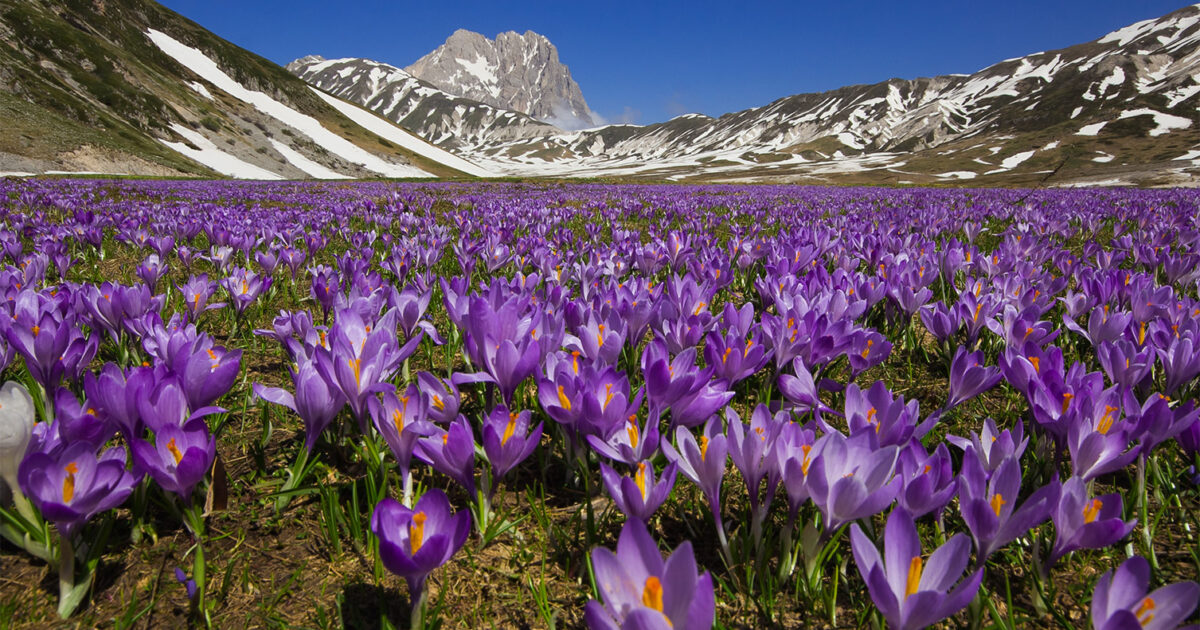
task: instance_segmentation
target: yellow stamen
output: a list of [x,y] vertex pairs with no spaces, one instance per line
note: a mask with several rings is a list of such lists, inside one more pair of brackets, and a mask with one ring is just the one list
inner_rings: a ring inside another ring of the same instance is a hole
[[572,406],[570,401],[564,393],[564,387],[560,385],[557,388],[557,392],[559,401],[561,407],[567,411],[571,411]]
[[361,387],[361,359],[357,358],[353,359],[348,359],[348,365],[352,368],[356,383],[356,387]]
[[612,390],[612,384],[606,384],[606,397],[603,405],[602,406],[602,412],[606,411],[608,404],[610,404],[614,396]]
[[1145,627],[1147,625],[1154,619],[1154,613],[1150,612],[1156,608],[1156,604],[1152,598],[1146,596],[1134,614],[1138,619],[1141,626]]
[[179,465],[182,459],[183,455],[177,446],[175,439],[171,438],[167,444],[167,448],[173,457],[177,466]]
[[1035,369],[1035,373],[1040,373],[1040,357],[1031,357],[1028,359]]
[[705,302],[701,301],[697,306],[693,314],[694,316],[698,316],[702,309],[707,305]]
[[413,514],[409,529],[410,550],[413,555],[417,553],[423,544],[424,532],[424,527],[427,517],[424,512],[418,512]]
[[628,418],[626,430],[630,441],[631,448],[637,448],[639,442],[640,436],[639,430],[636,421],[636,416],[632,415]]
[[67,475],[64,479],[62,492],[64,504],[70,503],[73,499],[75,487],[75,474],[79,472],[76,462],[70,462],[65,467]]
[[921,557],[917,556],[912,558],[910,564],[907,576],[905,594],[906,599],[917,592],[922,573],[923,563]]
[[393,419],[394,425],[398,434],[402,434],[404,427],[404,421],[403,416],[399,410],[393,410]]
[[1114,419],[1113,412],[1117,409],[1106,404],[1104,414],[1098,423],[1096,429],[1101,435],[1106,435],[1113,425]]
[[811,445],[802,445],[801,449],[803,453],[803,457],[801,465],[802,467],[802,472],[806,477],[811,463],[810,454],[812,447]]
[[1062,406],[1062,413],[1066,413],[1069,407],[1071,401],[1074,397],[1074,394],[1067,392],[1062,394],[1063,401]]
[[40,332],[40,326],[36,325],[35,325],[31,328],[31,331],[34,337],[37,337]]
[[[580,355],[580,351],[572,351],[573,363],[573,368],[574,374],[579,375],[579,367],[578,358]],[[561,387],[560,390],[561,393]]]
[[1103,505],[1101,500],[1099,498],[1095,498],[1084,508],[1083,513],[1085,524],[1094,522],[1097,518],[1100,510]]
[[501,446],[506,445],[507,441],[513,436],[516,426],[517,413],[510,413],[508,422],[501,441]]
[[1139,334],[1138,341],[1139,345],[1143,345],[1145,341],[1146,329],[1146,322],[1141,322],[1139,330]]
[[1000,493],[994,494],[989,503],[995,514],[999,517],[1002,506],[1008,503],[1005,501]]
[[710,441],[708,436],[704,435],[700,439],[700,450],[702,461],[706,461],[706,456],[707,450],[709,446]]
[[635,475],[635,482],[641,494],[643,501],[646,497],[646,483],[645,462],[640,462],[638,465],[638,469]]
[[663,596],[661,583],[658,577],[650,576],[646,580],[642,596],[642,602],[646,607],[651,608],[661,613],[663,610]]
[[861,353],[861,355],[864,359],[867,358],[871,348],[873,345],[873,340],[869,339],[868,338],[866,347]]
[[748,354],[753,346],[753,340],[748,340],[745,347],[743,354],[744,358],[748,357]]

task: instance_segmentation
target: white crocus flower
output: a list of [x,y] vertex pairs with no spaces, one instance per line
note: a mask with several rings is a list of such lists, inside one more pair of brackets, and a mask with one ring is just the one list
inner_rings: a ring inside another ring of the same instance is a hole
[[19,495],[20,491],[17,484],[17,473],[31,437],[35,413],[32,399],[27,389],[21,384],[10,380],[0,387],[0,477],[4,480],[15,495]]

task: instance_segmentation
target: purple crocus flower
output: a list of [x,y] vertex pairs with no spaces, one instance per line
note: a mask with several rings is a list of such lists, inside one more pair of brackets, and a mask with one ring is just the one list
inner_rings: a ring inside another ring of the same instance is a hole
[[1019,419],[1013,429],[998,430],[994,420],[988,416],[980,433],[971,432],[969,439],[950,435],[946,435],[946,440],[964,451],[971,449],[984,469],[985,475],[988,479],[1004,460],[1010,457],[1021,458],[1030,438],[1023,436],[1023,424]]
[[147,367],[131,368],[126,372],[114,363],[106,363],[98,375],[88,372],[84,376],[84,391],[88,400],[98,411],[100,416],[107,419],[118,426],[127,436],[140,437],[144,425],[138,409],[138,400],[144,399],[157,383],[152,369]]
[[448,476],[463,487],[469,496],[475,496],[475,479],[474,475],[475,451],[474,437],[470,425],[465,417],[460,414],[447,430],[435,429],[434,433],[419,440],[413,453],[421,460],[432,466],[437,471]]
[[56,453],[30,452],[21,463],[18,474],[19,486],[46,519],[54,522],[62,535],[69,538],[94,516],[120,505],[132,492],[133,487],[141,477],[126,470],[124,449],[120,447],[108,449],[98,456],[94,444],[79,442],[67,446]]
[[[731,386],[749,377],[765,366],[772,359],[772,354],[761,341],[758,334],[754,334],[747,339],[744,335],[731,331],[723,336],[714,331],[707,334],[704,349],[705,362],[714,368],[714,376],[728,382]],[[747,304],[750,308],[753,313],[753,304]],[[731,308],[732,304],[727,304],[727,311]]]
[[407,581],[411,600],[414,607],[418,606],[423,594],[425,580],[431,572],[446,563],[464,544],[472,526],[468,511],[452,512],[449,500],[443,491],[435,488],[427,491],[411,509],[390,498],[383,499],[373,510],[370,529],[379,538],[379,557],[387,569]]
[[803,359],[797,357],[792,363],[795,376],[781,372],[778,377],[778,383],[781,394],[794,410],[802,413],[812,411],[819,417],[822,412],[833,411],[820,400],[819,391],[812,374],[805,365]]
[[65,375],[74,380],[95,355],[98,345],[95,337],[85,337],[79,325],[71,319],[60,320],[51,311],[39,315],[33,312],[27,320],[24,313],[18,314],[6,330],[7,338],[14,350],[22,356],[31,375],[47,392],[53,391]]
[[726,468],[727,456],[727,440],[721,432],[721,421],[715,417],[706,424],[704,432],[698,441],[686,427],[676,427],[676,447],[666,442],[662,443],[662,450],[669,461],[678,464],[679,472],[699,487],[708,501],[719,531],[723,535],[720,495],[721,486]]
[[1122,469],[1136,458],[1143,449],[1143,445],[1133,443],[1137,435],[1138,423],[1127,416],[1123,417],[1121,397],[1114,387],[1097,396],[1086,399],[1079,404],[1083,411],[1078,414],[1069,430],[1067,444],[1074,474],[1087,482],[1102,475]]
[[1157,349],[1166,377],[1166,381],[1163,393],[1167,395],[1173,395],[1183,385],[1200,375],[1200,346],[1194,344],[1192,338],[1174,338],[1168,347]]
[[188,577],[182,568],[176,567],[175,570],[175,576],[177,581],[185,588],[189,601],[194,601],[196,597],[197,587],[195,580]]
[[920,420],[918,400],[907,401],[901,396],[894,396],[882,381],[877,381],[864,393],[854,382],[847,385],[845,392],[845,413],[850,436],[866,435],[876,444],[882,446],[903,446],[913,439],[921,439],[936,424],[939,415],[935,414],[923,421]]
[[1115,341],[1104,341],[1095,347],[1096,355],[1098,361],[1111,382],[1125,388],[1132,388],[1140,384],[1150,373],[1154,365],[1155,356],[1152,348],[1145,348],[1140,350],[1131,342],[1125,339],[1120,339]]
[[156,427],[152,443],[138,439],[131,442],[133,459],[137,469],[149,474],[163,489],[177,494],[187,504],[196,485],[202,481],[210,468],[216,455],[215,439],[211,435],[203,419],[194,419],[181,426],[165,423]]
[[639,426],[636,414],[631,414],[624,423],[613,427],[607,437],[591,434],[586,436],[587,442],[598,454],[611,460],[631,465],[641,461],[653,458],[659,447],[660,439],[659,427],[660,421],[657,416],[649,417]]
[[983,365],[984,355],[982,351],[968,353],[965,347],[960,346],[956,352],[950,366],[949,377],[949,396],[943,408],[944,412],[952,409],[962,403],[994,387],[1003,377],[999,368],[995,367],[987,367]]
[[822,513],[825,531],[831,532],[847,522],[879,513],[894,500],[899,489],[899,480],[893,476],[899,453],[897,445],[872,449],[867,436],[847,438],[837,433],[826,434],[820,453],[814,457],[806,477],[812,500]]
[[428,411],[430,419],[438,424],[447,425],[458,415],[461,395],[454,377],[459,375],[455,374],[450,380],[444,380],[428,372],[418,372],[416,379],[418,388],[429,400],[429,407]]
[[1124,561],[1115,571],[1107,571],[1098,579],[1092,596],[1091,613],[1092,626],[1094,630],[1171,630],[1187,619],[1200,601],[1200,585],[1191,581],[1176,582],[1159,588],[1147,594],[1150,578],[1149,562],[1141,556],[1134,556]]
[[302,361],[291,374],[293,381],[294,394],[280,388],[265,387],[258,383],[253,384],[253,391],[259,398],[291,409],[301,418],[305,427],[305,449],[311,453],[319,436],[345,406],[346,401],[340,390],[330,384],[330,383],[311,361]]
[[587,435],[606,436],[619,429],[641,407],[642,395],[640,391],[631,398],[628,377],[610,366],[599,370],[582,358],[579,352],[570,355],[554,354],[547,356],[547,378],[538,380],[538,400],[544,412],[565,429],[573,446],[581,445]]
[[591,555],[597,586],[603,601],[590,600],[585,610],[585,620],[590,629],[615,630],[619,628],[685,628],[690,629],[711,628],[715,618],[715,602],[711,577],[707,572],[699,575],[690,541],[685,541],[664,560],[656,544],[642,521],[631,519],[625,523],[617,543],[616,553],[604,548],[593,548]]
[[328,337],[329,348],[318,348],[314,355],[316,367],[330,383],[337,386],[345,396],[351,409],[359,423],[359,429],[365,432],[367,428],[367,400],[376,392],[388,388],[384,383],[398,368],[401,362],[415,351],[422,335],[415,336],[404,346],[399,348],[396,336],[395,311],[390,311],[373,323],[366,320],[352,307],[338,311]]
[[982,566],[959,582],[967,566],[971,541],[963,533],[956,534],[923,561],[920,539],[912,516],[899,507],[888,518],[884,534],[884,556],[880,556],[879,551],[857,524],[851,525],[850,536],[855,561],[876,606],[884,616],[890,628],[903,629],[925,628],[952,615],[967,606],[977,593],[982,579]]
[[492,467],[494,483],[496,482],[514,467],[529,457],[540,441],[545,424],[539,423],[531,429],[530,423],[531,414],[529,410],[518,412],[510,412],[507,407],[499,405],[484,420],[482,430],[482,445],[487,458]]
[[989,481],[985,478],[984,468],[972,449],[965,452],[959,487],[960,511],[976,544],[977,563],[981,566],[992,553],[1046,520],[1057,502],[1060,485],[1057,480],[1038,489],[1016,508],[1021,484],[1021,473],[1018,458],[1010,457],[1001,462]]
[[158,254],[150,254],[136,269],[137,276],[142,279],[149,288],[154,293],[158,280],[169,271],[169,266],[163,263]]
[[602,479],[609,495],[620,511],[629,518],[647,521],[666,499],[672,490],[679,465],[673,462],[666,466],[657,480],[651,463],[644,461],[638,463],[632,476],[623,476],[602,462],[600,464]]
[[170,369],[180,379],[180,383],[186,395],[190,408],[198,410],[216,401],[231,389],[240,372],[240,360],[242,356],[242,350],[227,351],[224,347],[214,345],[208,335],[202,335],[176,349],[170,359]]
[[264,292],[269,289],[273,281],[272,277],[265,277],[243,268],[235,268],[230,271],[230,275],[220,282],[221,286],[226,290],[232,300],[237,313],[241,314]]
[[[789,421],[784,413],[773,416],[765,405],[760,403],[753,411],[749,425],[745,424],[732,407],[726,409],[727,439],[730,458],[741,474],[748,492],[752,517],[752,527],[756,539],[761,536],[761,525],[778,488],[782,472],[776,464],[774,449],[777,439]],[[759,489],[765,479],[766,484],[765,493]]]
[[223,302],[209,303],[217,287],[216,283],[210,281],[206,273],[191,277],[185,285],[177,286],[184,299],[184,305],[188,314],[188,319],[194,322],[201,313],[222,308],[227,304]]
[[1080,549],[1100,549],[1116,543],[1130,533],[1137,523],[1136,519],[1126,521],[1122,520],[1123,505],[1121,496],[1115,493],[1089,499],[1086,483],[1080,477],[1072,477],[1063,484],[1057,505],[1050,515],[1056,529],[1056,537],[1051,553],[1042,571],[1048,572],[1051,566],[1068,553]]
[[898,465],[898,475],[903,481],[903,486],[897,497],[900,506],[916,519],[931,512],[940,520],[943,510],[957,492],[957,479],[954,474],[949,450],[944,443],[940,443],[932,455],[926,455],[919,442],[912,442],[901,452]]
[[65,443],[86,442],[98,447],[106,443],[116,433],[117,425],[99,418],[97,410],[89,405],[81,405],[74,395],[69,389],[60,387],[54,395],[54,412],[58,432]]

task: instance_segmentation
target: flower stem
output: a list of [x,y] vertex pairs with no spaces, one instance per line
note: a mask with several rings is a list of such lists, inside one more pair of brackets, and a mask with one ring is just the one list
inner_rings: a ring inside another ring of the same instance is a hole
[[70,616],[76,606],[70,605],[71,595],[74,585],[75,551],[70,535],[62,534],[60,538],[59,555],[59,589],[60,595],[58,613],[64,619]]

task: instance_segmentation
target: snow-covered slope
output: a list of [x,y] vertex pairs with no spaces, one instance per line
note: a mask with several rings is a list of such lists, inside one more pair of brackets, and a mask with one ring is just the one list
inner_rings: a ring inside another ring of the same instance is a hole
[[[210,84],[292,129],[341,159],[361,166],[374,173],[387,177],[424,177],[430,174],[410,165],[398,164],[385,160],[327,129],[316,119],[298,111],[262,92],[246,88],[219,68],[215,62],[198,49],[188,46],[160,31],[149,29],[147,35],[161,50]],[[240,172],[229,173],[236,177],[243,176]],[[246,176],[255,177],[260,173],[254,172]]]
[[[307,84],[273,63],[229,43],[151,0],[106,0],[102,2],[76,2],[68,0],[24,0],[0,4],[0,171],[43,173],[63,171],[158,175],[217,175],[263,179],[371,177],[417,177],[481,175],[485,172],[457,156],[449,155],[379,117],[339,101],[336,107],[314,93]],[[340,112],[343,107],[356,113],[354,118]]]
[[358,104],[402,126],[430,142],[450,150],[468,149],[491,142],[509,141],[541,137],[562,133],[559,129],[516,111],[504,109],[447,93],[393,66],[368,60],[351,58],[328,60],[315,55],[290,62],[287,69],[322,91]]

